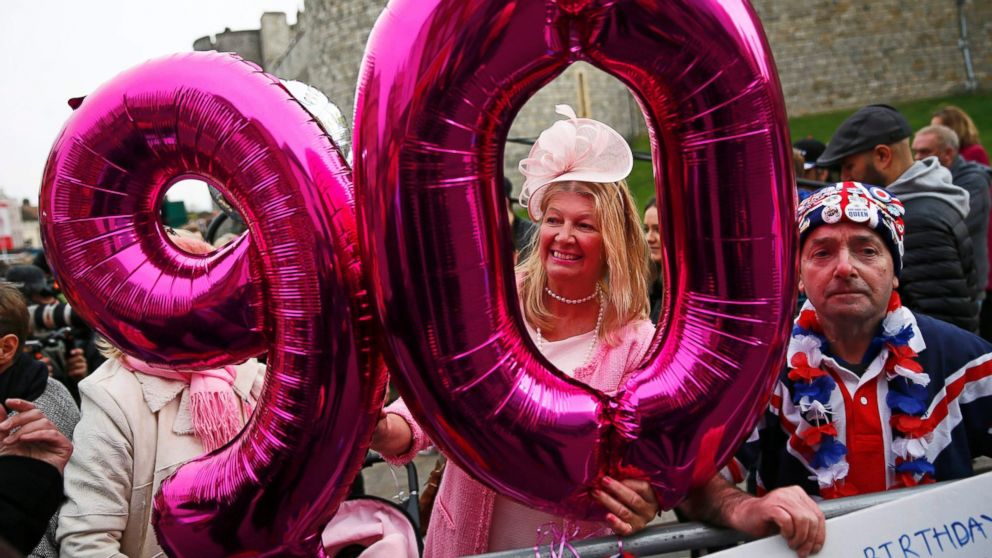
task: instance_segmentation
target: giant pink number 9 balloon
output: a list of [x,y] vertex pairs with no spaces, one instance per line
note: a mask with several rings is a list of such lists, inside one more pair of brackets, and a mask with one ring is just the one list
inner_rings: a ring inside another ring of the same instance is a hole
[[[371,334],[356,245],[353,196],[346,162],[318,125],[277,80],[234,55],[197,53],[155,60],[121,74],[87,97],[67,122],[49,157],[41,195],[44,242],[53,268],[74,308],[124,351],[147,361],[178,367],[210,367],[236,362],[269,348],[266,384],[251,422],[235,440],[211,454],[186,464],[164,483],[155,503],[158,542],[173,556],[279,555],[314,556],[319,550],[319,535],[360,468],[385,386],[380,367],[374,367]],[[168,240],[159,221],[161,203],[169,184],[186,177],[201,177],[221,189],[245,218],[250,234],[212,255],[197,256],[181,252]]]
[[[362,250],[374,301],[406,401],[436,443],[482,482],[519,500],[551,512],[601,518],[587,493],[603,473],[645,476],[653,483],[664,507],[674,507],[692,486],[710,479],[752,427],[782,360],[794,296],[793,180],[782,96],[770,53],[753,10],[742,0],[393,0],[374,27],[361,76],[355,126],[355,174]],[[584,60],[624,81],[639,99],[648,121],[667,246],[666,283],[670,290],[666,318],[647,361],[614,396],[601,393],[552,371],[523,337],[499,181],[503,144],[516,112],[528,98],[575,60]]]

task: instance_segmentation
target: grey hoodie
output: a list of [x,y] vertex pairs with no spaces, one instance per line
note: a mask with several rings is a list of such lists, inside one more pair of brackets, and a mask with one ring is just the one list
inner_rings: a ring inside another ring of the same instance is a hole
[[964,189],[953,184],[951,172],[940,164],[936,157],[932,156],[916,162],[909,168],[896,180],[887,186],[886,190],[894,194],[903,202],[921,197],[931,197],[939,199],[953,206],[964,220],[969,214],[969,193]]
[[958,326],[969,331],[977,331],[980,291],[973,246],[967,225],[970,196],[966,190],[953,184],[950,171],[942,166],[934,156],[912,164],[895,182],[887,187],[888,191],[898,196],[905,206],[905,251],[899,289],[904,304],[913,311],[923,313]]

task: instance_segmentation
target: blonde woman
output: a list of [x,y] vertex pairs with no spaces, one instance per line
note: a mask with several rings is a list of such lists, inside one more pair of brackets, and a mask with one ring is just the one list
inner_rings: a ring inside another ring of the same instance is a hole
[[[518,291],[528,334],[545,357],[564,373],[608,393],[617,390],[645,353],[655,329],[647,317],[647,250],[636,208],[624,180],[633,166],[632,153],[621,135],[599,121],[577,117],[568,106],[560,105],[557,112],[567,117],[543,132],[520,167],[525,179],[520,199],[538,228],[529,253],[517,267]],[[439,489],[425,545],[426,557],[447,557],[533,546],[539,529],[553,522],[579,538],[614,533],[625,535],[641,530],[659,511],[655,496],[647,481],[605,478],[595,496],[608,511],[600,522],[570,521],[526,507],[481,485],[453,462],[449,462]],[[371,446],[396,464],[407,461],[430,443],[401,401],[387,408],[377,427]]]
[[[175,370],[158,367],[123,354],[105,342],[101,348],[108,360],[79,384],[82,401],[82,414],[74,435],[79,442],[65,470],[65,491],[67,500],[61,509],[57,534],[63,556],[153,558],[165,555],[158,544],[151,523],[153,497],[163,480],[182,464],[224,444],[239,432],[250,416],[261,390],[265,367],[253,359],[239,365],[213,370]],[[214,250],[210,245],[186,232],[171,237],[175,244],[190,253],[205,254]]]

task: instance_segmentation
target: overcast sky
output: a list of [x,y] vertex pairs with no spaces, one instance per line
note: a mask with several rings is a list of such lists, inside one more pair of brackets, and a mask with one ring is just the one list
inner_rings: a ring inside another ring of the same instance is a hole
[[[36,204],[44,165],[53,142],[71,111],[66,99],[85,95],[120,72],[150,59],[178,52],[191,51],[193,42],[202,36],[214,35],[228,27],[233,30],[258,29],[261,14],[267,11],[285,12],[290,23],[295,23],[297,10],[303,10],[302,0],[0,0],[0,187],[7,196],[19,200],[26,197]],[[188,206],[209,202],[191,194],[185,196]]]

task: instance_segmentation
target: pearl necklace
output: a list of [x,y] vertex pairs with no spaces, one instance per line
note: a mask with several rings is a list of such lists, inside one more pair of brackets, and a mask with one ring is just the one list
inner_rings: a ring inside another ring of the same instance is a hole
[[[581,365],[577,366],[576,369],[586,365],[589,361],[597,344],[599,335],[604,317],[605,311],[604,296],[598,285],[595,293],[589,297],[582,300],[585,301],[591,300],[591,297],[598,296],[599,307],[597,319],[595,327],[593,331],[593,336],[587,349]],[[536,328],[536,343],[539,350],[543,355],[545,342],[540,327]],[[546,288],[549,294],[554,298],[559,299],[556,295]],[[570,303],[576,302],[568,302],[566,298],[563,302]]]
[[577,299],[569,299],[557,294],[550,289],[550,287],[545,286],[545,292],[554,299],[562,303],[575,305],[576,304],[581,304],[592,300],[600,294],[601,289],[598,283],[593,293],[585,297]]

